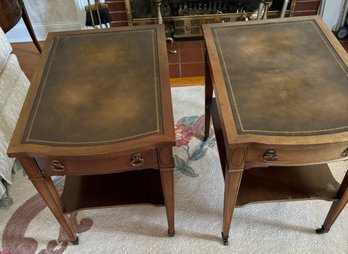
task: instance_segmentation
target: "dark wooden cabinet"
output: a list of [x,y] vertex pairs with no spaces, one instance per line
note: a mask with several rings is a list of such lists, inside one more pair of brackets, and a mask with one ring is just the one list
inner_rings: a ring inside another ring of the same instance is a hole
[[0,1],[0,25],[4,31],[6,33],[16,25],[22,16],[22,9],[18,1],[16,0],[3,0],[5,1]]
[[37,39],[31,23],[26,9],[23,0],[2,0],[4,1],[0,1],[0,26],[4,31],[5,33],[12,29],[18,22],[22,17],[24,19],[23,20],[34,43],[39,52],[43,51],[42,50],[40,45]]

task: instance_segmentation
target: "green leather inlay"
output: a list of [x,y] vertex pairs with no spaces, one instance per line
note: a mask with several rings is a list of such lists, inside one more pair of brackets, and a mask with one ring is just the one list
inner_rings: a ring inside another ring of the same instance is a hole
[[318,26],[314,21],[286,22],[262,24],[253,24],[241,26],[228,26],[212,28],[213,34],[224,76],[235,121],[240,134],[286,135],[301,136],[334,133],[348,130],[348,69]]
[[95,33],[62,35],[55,37],[40,86],[23,139],[23,143],[30,143],[65,146],[93,145],[114,143],[146,136],[162,132],[162,115],[160,89],[160,80],[157,41],[157,34],[155,28],[146,30],[118,31],[103,33]]

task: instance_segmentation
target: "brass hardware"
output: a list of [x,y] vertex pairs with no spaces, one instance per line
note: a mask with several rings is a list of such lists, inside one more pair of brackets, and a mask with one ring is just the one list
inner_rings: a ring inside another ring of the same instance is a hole
[[270,7],[272,3],[272,0],[264,0],[264,10],[263,19],[267,19],[268,17],[268,12]]
[[282,10],[281,11],[280,18],[284,18],[285,16],[286,10],[289,3],[289,0],[284,0],[283,3]]
[[266,162],[270,162],[278,160],[277,159],[277,154],[275,150],[273,149],[269,149],[267,150],[266,150],[263,156],[263,158]]
[[348,147],[343,153],[344,158],[345,157],[348,157]]
[[167,37],[166,39],[167,43],[169,40],[170,46],[169,47],[169,51],[167,52],[174,54],[178,53],[177,52],[177,50],[173,49],[174,39],[170,37]]
[[159,24],[163,24],[163,18],[161,12],[161,7],[162,1],[160,0],[154,0],[154,2],[156,10],[156,15],[157,23]]
[[[215,14],[203,15],[181,16],[168,16],[163,17],[163,21],[165,24],[167,33],[166,34],[167,37],[173,36],[173,38],[186,38],[191,37],[204,36],[200,28],[201,24],[205,24],[221,22],[220,19],[224,18],[225,22],[232,22],[237,21],[241,16],[241,12],[237,13],[233,13]],[[156,17],[151,18],[133,18],[133,25],[143,25],[151,23],[156,23],[157,21]],[[280,11],[273,10],[268,12],[268,18],[278,18],[280,14]],[[246,14],[249,20],[256,19],[257,12],[252,11],[246,12]],[[191,21],[199,22],[199,25],[191,28]],[[197,33],[196,33],[194,28],[198,27],[199,29]],[[186,30],[186,23],[188,27],[189,25],[189,30]]]
[[[162,0],[154,0],[154,2],[156,10],[156,15],[157,23],[159,24],[163,24],[163,18],[161,12],[161,8]],[[174,42],[173,38],[169,37],[166,37],[166,41],[168,42],[169,40],[170,46],[169,53],[176,54],[177,52],[173,47]]]
[[132,155],[130,159],[131,165],[134,166],[140,166],[144,164],[144,160],[143,156],[139,153],[136,153]]
[[58,160],[52,160],[51,165],[51,170],[57,171],[61,171],[65,170],[65,167],[63,163],[62,163]]
[[256,19],[259,20],[262,18],[263,13],[264,5],[263,1],[260,1],[259,5]]

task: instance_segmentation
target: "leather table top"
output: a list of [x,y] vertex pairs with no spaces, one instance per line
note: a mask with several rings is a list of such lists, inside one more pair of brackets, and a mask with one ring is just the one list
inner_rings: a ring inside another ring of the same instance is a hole
[[57,34],[54,38],[29,119],[23,137],[22,143],[41,144],[56,146],[65,146],[96,145],[114,143],[148,136],[154,134],[163,132],[162,108],[160,89],[160,78],[158,49],[156,28],[138,29],[99,33],[95,32],[91,33]]
[[330,43],[326,36],[314,20],[300,20],[296,21],[265,23],[251,23],[247,25],[230,24],[211,25],[211,31],[215,47],[223,74],[225,84],[238,134],[251,134],[284,136],[298,136],[317,135],[335,133],[348,130],[348,68],[340,56]]

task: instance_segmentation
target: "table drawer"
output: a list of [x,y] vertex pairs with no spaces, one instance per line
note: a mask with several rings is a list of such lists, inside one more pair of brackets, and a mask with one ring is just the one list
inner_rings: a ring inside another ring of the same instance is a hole
[[44,175],[50,176],[51,175],[91,175],[113,173],[134,170],[138,170],[150,168],[157,169],[158,165],[157,154],[155,149],[151,150],[143,151],[122,156],[107,158],[90,159],[78,158],[63,158],[65,157],[57,158],[36,158],[37,163]]
[[246,162],[248,168],[256,166],[290,166],[301,165],[318,164],[325,163],[331,161],[338,160],[347,159],[348,153],[347,155],[348,144],[325,144],[327,145],[305,146],[271,146],[255,147],[249,148],[247,153]]

